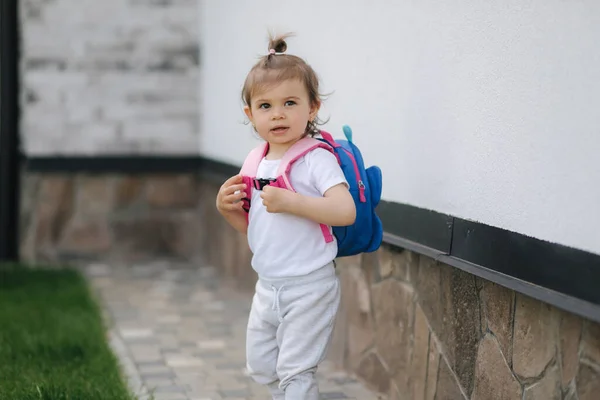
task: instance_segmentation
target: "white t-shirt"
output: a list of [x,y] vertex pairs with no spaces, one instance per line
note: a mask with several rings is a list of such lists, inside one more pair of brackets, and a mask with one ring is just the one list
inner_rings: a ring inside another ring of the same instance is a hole
[[[263,205],[259,190],[253,188],[249,215],[248,238],[249,246],[253,253],[252,266],[260,277],[269,278],[280,278],[306,275],[324,266],[336,258],[337,251],[337,243],[335,239],[330,243],[326,243],[319,224],[308,219],[285,213],[269,213]],[[335,156],[325,149],[317,148],[296,161],[291,168],[290,179],[293,188],[302,195],[317,197],[322,197],[327,190],[338,184],[347,182]],[[268,160],[263,158],[258,168],[257,178],[262,179],[275,178],[281,160]]]

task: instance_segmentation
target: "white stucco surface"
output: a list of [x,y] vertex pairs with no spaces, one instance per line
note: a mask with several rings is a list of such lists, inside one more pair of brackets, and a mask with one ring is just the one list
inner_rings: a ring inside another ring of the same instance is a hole
[[258,56],[266,52],[268,29],[297,32],[289,42],[289,52],[304,57],[321,76],[323,92],[332,92],[320,116],[331,119],[324,129],[341,136],[341,125],[349,124],[368,164],[378,163],[384,172],[384,199],[431,209],[600,254],[600,30],[600,3],[589,0],[575,2],[551,1],[453,2],[426,0],[417,2],[319,1],[286,2],[270,0],[204,1],[200,8],[201,73],[200,86],[200,154],[219,160],[239,164],[257,141],[244,120],[239,94],[244,77]]

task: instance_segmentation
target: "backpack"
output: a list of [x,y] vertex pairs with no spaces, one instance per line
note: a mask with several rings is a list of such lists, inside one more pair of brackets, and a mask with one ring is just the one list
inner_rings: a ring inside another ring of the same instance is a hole
[[[347,140],[334,140],[331,134],[320,130],[321,138],[304,138],[295,143],[284,155],[279,166],[276,180],[256,179],[256,173],[260,162],[268,150],[268,143],[263,143],[251,151],[244,162],[240,173],[247,188],[247,197],[242,200],[244,210],[248,213],[251,205],[252,189],[260,190],[267,185],[283,188],[294,191],[290,182],[289,173],[294,162],[307,153],[317,148],[323,148],[333,153],[337,159],[349,185],[349,190],[356,205],[356,218],[354,224],[347,226],[333,226],[331,230],[338,243],[338,250],[337,257],[351,256],[365,252],[373,252],[380,247],[383,236],[383,225],[375,210],[381,199],[382,185],[382,171],[377,165],[365,169],[361,153],[357,146],[352,142],[352,132],[349,126],[344,126],[343,130]],[[324,239],[328,243],[334,240],[328,226],[321,223],[321,229]]]

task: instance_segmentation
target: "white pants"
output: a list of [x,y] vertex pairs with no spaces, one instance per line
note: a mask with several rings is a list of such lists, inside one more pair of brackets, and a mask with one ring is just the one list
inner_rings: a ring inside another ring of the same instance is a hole
[[315,375],[318,365],[324,360],[331,338],[336,315],[340,301],[340,284],[335,272],[334,263],[330,264],[304,277],[273,280],[258,279],[247,328],[247,368],[252,378],[258,383],[268,385],[274,400],[319,400],[319,392]]

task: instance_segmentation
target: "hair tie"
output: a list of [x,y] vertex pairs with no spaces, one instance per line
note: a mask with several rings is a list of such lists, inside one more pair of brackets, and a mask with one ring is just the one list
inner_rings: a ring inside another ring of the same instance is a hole
[[269,55],[283,55],[286,53],[282,52],[276,52],[276,50],[274,49],[270,49],[269,51]]

